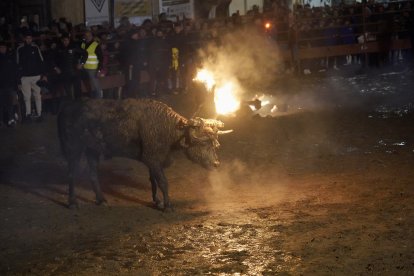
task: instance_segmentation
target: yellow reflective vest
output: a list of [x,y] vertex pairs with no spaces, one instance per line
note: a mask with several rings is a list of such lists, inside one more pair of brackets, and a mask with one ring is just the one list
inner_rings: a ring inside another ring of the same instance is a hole
[[172,63],[171,65],[172,69],[176,70],[177,72],[179,65],[179,49],[177,48],[172,48]]
[[95,51],[99,44],[95,41],[93,41],[89,46],[87,49],[86,46],[86,45],[84,42],[81,44],[81,48],[84,49],[86,48],[87,54],[88,52],[88,56],[84,66],[85,69],[92,69],[90,70],[97,69],[98,67],[99,61]]

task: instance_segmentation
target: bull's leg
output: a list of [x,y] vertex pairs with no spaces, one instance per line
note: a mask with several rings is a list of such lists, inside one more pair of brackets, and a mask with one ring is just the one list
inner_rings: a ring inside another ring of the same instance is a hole
[[159,208],[162,208],[161,202],[157,196],[157,184],[156,179],[153,173],[152,174],[150,169],[149,174],[150,175],[149,179],[151,183],[152,191],[152,196],[154,204]]
[[164,211],[172,211],[172,207],[170,203],[168,192],[168,182],[162,169],[160,168],[156,168],[158,169],[150,169],[150,174],[154,177],[159,189],[160,189],[163,194]]
[[89,167],[89,172],[90,178],[92,185],[93,191],[95,192],[96,198],[96,205],[100,205],[107,202],[102,193],[99,180],[98,174],[99,154],[96,153],[92,151],[88,150],[86,153],[87,160]]
[[70,179],[69,186],[69,190],[68,207],[71,209],[75,209],[79,208],[79,205],[76,197],[75,188],[75,184],[78,178],[80,170],[80,156],[78,157],[69,159],[69,175]]

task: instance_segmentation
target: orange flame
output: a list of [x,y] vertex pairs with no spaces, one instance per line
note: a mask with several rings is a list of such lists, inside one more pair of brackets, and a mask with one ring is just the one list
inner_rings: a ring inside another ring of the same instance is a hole
[[196,77],[192,80],[202,82],[206,87],[208,91],[211,91],[215,84],[215,82],[214,75],[209,71],[205,69],[200,69],[202,70],[198,70]]
[[234,92],[234,88],[232,83],[231,82],[227,82],[222,86],[217,89],[216,88],[214,99],[216,108],[216,112],[219,114],[226,115],[231,114],[237,111],[240,107],[240,101],[236,96]]

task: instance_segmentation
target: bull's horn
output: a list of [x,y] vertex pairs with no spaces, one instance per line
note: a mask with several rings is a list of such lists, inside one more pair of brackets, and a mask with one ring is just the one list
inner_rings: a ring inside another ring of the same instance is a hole
[[216,133],[219,135],[228,134],[233,132],[233,130],[226,130],[222,131],[220,130]]

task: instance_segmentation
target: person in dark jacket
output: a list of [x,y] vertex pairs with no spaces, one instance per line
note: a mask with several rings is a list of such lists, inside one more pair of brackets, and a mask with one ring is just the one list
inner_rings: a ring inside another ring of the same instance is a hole
[[164,33],[160,28],[156,32],[156,36],[152,39],[151,44],[151,50],[149,60],[149,64],[151,83],[151,90],[153,97],[160,93],[165,93],[167,89],[167,85],[169,65],[171,64],[171,48],[167,39]]
[[60,79],[62,83],[63,87],[65,91],[65,97],[73,99],[80,99],[82,94],[81,89],[81,81],[79,69],[80,69],[80,60],[82,59],[84,52],[76,45],[71,41],[70,35],[64,35],[61,39],[61,45],[57,51],[57,57],[56,64],[59,69],[60,73]]
[[[21,89],[24,97],[25,107],[25,113],[24,122],[29,122],[33,118],[40,122],[42,118],[42,109],[41,88],[36,84],[40,80],[47,80],[46,76],[44,76],[45,72],[44,59],[38,46],[32,42],[32,35],[28,31],[24,36],[24,44],[17,48],[16,54],[18,69],[18,73],[21,83]],[[35,101],[36,110],[36,114],[32,114],[31,102],[32,90]]]
[[0,42],[0,126],[4,121],[3,115],[6,115],[7,126],[14,126],[16,123],[14,116],[14,103],[17,96],[16,90],[17,86],[17,68],[15,60],[13,56],[8,52],[7,45],[5,42]]
[[126,40],[121,50],[121,53],[124,58],[124,62],[123,62],[127,78],[128,95],[132,98],[143,97],[147,97],[148,92],[148,88],[147,88],[149,80],[148,67],[149,41],[147,37],[145,29],[141,28],[135,28],[130,31],[129,35],[130,39]]
[[150,49],[148,48],[150,47],[149,43],[150,41],[148,37],[147,32],[142,26],[139,30],[139,38],[137,42],[137,51],[136,60],[137,58],[136,66],[136,70],[138,77],[138,97],[148,97],[149,95],[150,80],[149,67],[148,69],[149,62],[148,58]]
[[131,28],[128,34],[128,38],[123,41],[120,48],[119,54],[119,58],[121,66],[123,72],[126,77],[126,94],[131,98],[137,98],[137,87],[138,83],[137,76],[137,52],[138,46],[139,32],[137,28]]

